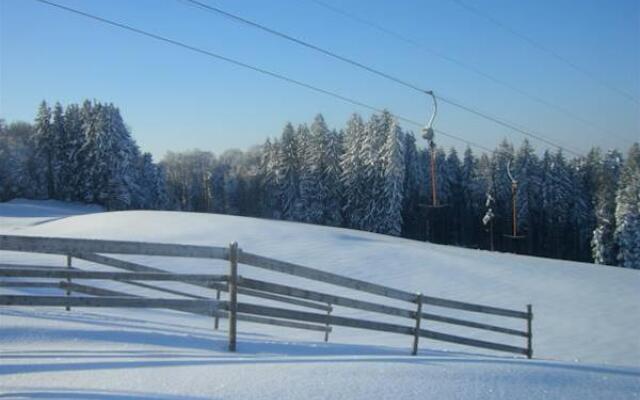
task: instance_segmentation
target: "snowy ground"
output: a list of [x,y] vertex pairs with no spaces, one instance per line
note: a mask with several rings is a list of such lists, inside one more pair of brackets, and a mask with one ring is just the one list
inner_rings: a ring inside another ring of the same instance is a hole
[[[165,310],[75,309],[70,312],[49,308],[0,308],[0,398],[109,399],[139,398],[148,399],[302,399],[436,398],[441,399],[499,398],[510,399],[640,399],[640,275],[637,271],[439,246],[355,231],[229,216],[163,212],[131,212],[103,213],[95,207],[49,202],[16,201],[0,204],[0,233],[222,245],[237,240],[242,248],[252,252],[425,294],[524,310],[525,303],[534,304],[534,361],[422,339],[419,357],[408,356],[412,337],[335,327],[329,344],[322,343],[322,333],[239,323],[239,353],[226,353],[226,320],[216,332],[211,319]],[[189,272],[223,272],[227,266],[222,261],[174,260],[156,257],[128,257],[133,260],[170,270]],[[240,266],[240,274],[338,293],[346,292],[317,283]],[[522,339],[429,323],[430,329],[524,346]],[[0,262],[64,265],[64,257],[0,252]],[[522,329],[522,321],[489,318],[468,313],[464,317]],[[338,315],[382,318],[355,310],[336,309]],[[108,286],[142,294],[168,297],[115,283]],[[464,314],[433,308],[429,311],[457,317]],[[2,288],[2,293],[20,293]],[[57,293],[52,289],[36,293]],[[86,263],[83,268],[99,268]],[[407,320],[392,321],[407,324]]]

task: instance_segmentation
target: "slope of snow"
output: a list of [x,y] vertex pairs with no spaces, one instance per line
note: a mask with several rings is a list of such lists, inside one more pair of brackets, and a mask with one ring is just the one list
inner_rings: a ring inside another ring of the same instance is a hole
[[[269,399],[326,398],[423,398],[427,395],[446,399],[497,398],[514,399],[547,398],[640,398],[640,276],[637,271],[434,245],[368,233],[285,222],[208,214],[136,211],[69,216],[75,207],[65,206],[66,218],[48,221],[36,220],[30,209],[38,209],[38,203],[0,203],[0,233],[220,245],[236,240],[245,250],[399,288],[432,295],[524,310],[525,303],[534,304],[534,361],[497,353],[422,339],[419,357],[408,357],[412,337],[336,327],[328,344],[322,343],[322,333],[241,323],[237,355],[226,352],[226,321],[222,319],[220,331],[214,331],[211,319],[163,310],[75,309],[70,312],[48,308],[0,308],[0,390],[18,398],[162,399],[169,398],[265,398]],[[223,272],[227,264],[215,261],[122,256],[128,259],[171,270],[187,272]],[[340,294],[349,291],[240,265],[240,274]],[[424,321],[429,329],[524,346],[523,340]],[[1,262],[64,265],[64,257],[0,252]],[[524,329],[523,322],[434,308],[427,311]],[[411,325],[411,320],[395,320],[354,310],[336,309],[336,315],[367,317]],[[169,296],[114,283],[110,287],[148,295]],[[77,263],[85,268],[100,268],[86,263]],[[357,296],[364,299],[382,300],[373,296]],[[260,302],[251,297],[239,301]],[[52,289],[36,293],[59,293]],[[4,288],[3,293],[21,293]]]
[[23,199],[16,199],[1,204],[0,209],[0,230],[8,231],[20,229],[24,227],[38,224],[75,215],[94,213],[105,211],[102,207],[95,205],[89,205],[78,203],[69,203],[53,200],[44,200],[38,201]]

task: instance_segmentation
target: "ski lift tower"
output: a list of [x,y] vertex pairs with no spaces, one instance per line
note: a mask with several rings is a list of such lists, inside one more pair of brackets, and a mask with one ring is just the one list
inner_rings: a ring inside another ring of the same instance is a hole
[[507,173],[511,183],[512,222],[512,234],[503,236],[511,240],[512,244],[512,249],[515,251],[516,250],[518,241],[523,239],[527,236],[518,234],[517,217],[517,206],[516,202],[518,186],[518,181],[514,177],[511,171],[511,160],[509,160],[507,164]]
[[434,134],[433,123],[437,114],[437,101],[433,91],[424,91],[427,95],[431,96],[433,103],[433,111],[426,126],[422,130],[423,134],[422,136],[428,143],[430,155],[431,189],[432,195],[431,204],[423,204],[422,206],[427,209],[427,238],[434,238],[434,222],[439,213],[437,211],[447,207],[447,205],[438,203],[437,188],[436,153],[436,145],[434,139]]

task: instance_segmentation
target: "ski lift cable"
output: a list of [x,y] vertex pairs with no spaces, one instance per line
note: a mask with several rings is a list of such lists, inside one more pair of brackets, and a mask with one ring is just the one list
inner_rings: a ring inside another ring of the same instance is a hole
[[482,11],[478,8],[473,6],[462,0],[450,0],[467,11],[487,20],[498,27],[523,41],[527,43],[532,47],[567,65],[576,71],[587,77],[593,81],[626,99],[640,106],[640,101],[632,94],[616,86],[592,73],[592,72],[570,60],[566,57],[554,50],[533,39],[487,13]]
[[592,121],[586,119],[563,106],[554,103],[544,98],[532,94],[473,65],[451,56],[436,49],[428,47],[421,43],[404,35],[383,26],[377,23],[362,17],[321,0],[308,0],[311,2],[335,13],[369,27],[382,33],[392,37],[397,40],[408,44],[418,49],[484,78],[496,84],[504,87],[528,99],[543,105],[550,109],[554,110],[568,118],[576,121],[598,133],[606,132],[608,134],[629,142],[629,139],[615,133],[600,124],[596,124]]
[[437,98],[446,103],[453,106],[466,111],[477,116],[493,122],[499,125],[520,133],[527,136],[554,147],[577,156],[581,155],[579,152],[569,149],[563,146],[559,145],[540,135],[520,128],[509,122],[498,118],[464,105],[449,98],[438,95]]
[[[189,4],[198,9],[208,12],[217,14],[286,40],[318,52],[330,57],[364,70],[400,85],[426,95],[434,96],[433,90],[426,90],[405,80],[382,71],[378,69],[339,54],[298,38],[279,31],[269,27],[247,19],[198,0],[177,0],[182,4]],[[535,134],[523,129],[517,127],[512,123],[507,123],[506,120],[490,116],[469,106],[466,106],[442,96],[437,96],[443,101],[464,111],[469,112],[487,120],[498,124],[551,146],[565,151],[572,154],[579,156],[580,153],[567,148],[550,140],[539,133]]]
[[[222,61],[249,70],[298,86],[335,98],[344,102],[376,112],[383,112],[384,110],[380,108],[350,97],[300,81],[296,79],[233,59],[189,44],[150,32],[122,23],[105,18],[83,11],[53,2],[49,0],[34,0],[34,1],[95,21],[121,29],[152,39],[172,45]],[[470,147],[474,147],[488,152],[505,153],[505,155],[511,156],[511,154],[497,149],[493,150],[480,144],[449,132],[438,129],[434,131],[444,136],[465,144]],[[417,121],[397,114],[391,113],[397,119],[418,127],[424,127],[423,123]]]

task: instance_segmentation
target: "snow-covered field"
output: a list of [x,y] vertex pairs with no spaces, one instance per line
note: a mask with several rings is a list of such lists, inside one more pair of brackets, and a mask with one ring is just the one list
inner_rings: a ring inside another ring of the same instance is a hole
[[[524,399],[640,399],[640,275],[637,271],[441,246],[349,230],[221,215],[147,211],[103,213],[100,208],[51,202],[14,201],[0,204],[0,233],[27,235],[96,238],[196,244],[225,245],[235,240],[247,251],[424,294],[524,310],[525,303],[534,305],[534,360],[423,339],[418,357],[409,356],[411,337],[336,327],[328,344],[322,343],[322,333],[296,330],[239,322],[238,354],[226,353],[226,320],[221,321],[222,330],[214,331],[212,319],[164,310],[74,309],[70,312],[52,308],[0,308],[0,398],[109,399],[258,399],[406,399],[417,398],[458,399],[487,398]],[[218,273],[227,270],[224,262],[200,260],[173,260],[157,257],[129,257],[125,258],[173,271]],[[240,266],[240,274],[337,293],[347,293],[322,284]],[[426,322],[429,329],[524,346],[522,339]],[[0,252],[0,262],[64,266],[65,257]],[[524,321],[468,314],[464,317],[521,329]],[[169,296],[112,282],[109,287],[160,297]],[[336,309],[336,315],[375,317],[358,310]],[[457,317],[464,314],[433,308],[428,311]],[[86,263],[77,263],[84,268],[100,268]],[[37,293],[56,293],[55,289],[41,290]],[[15,290],[0,289],[4,293],[21,293]]]

